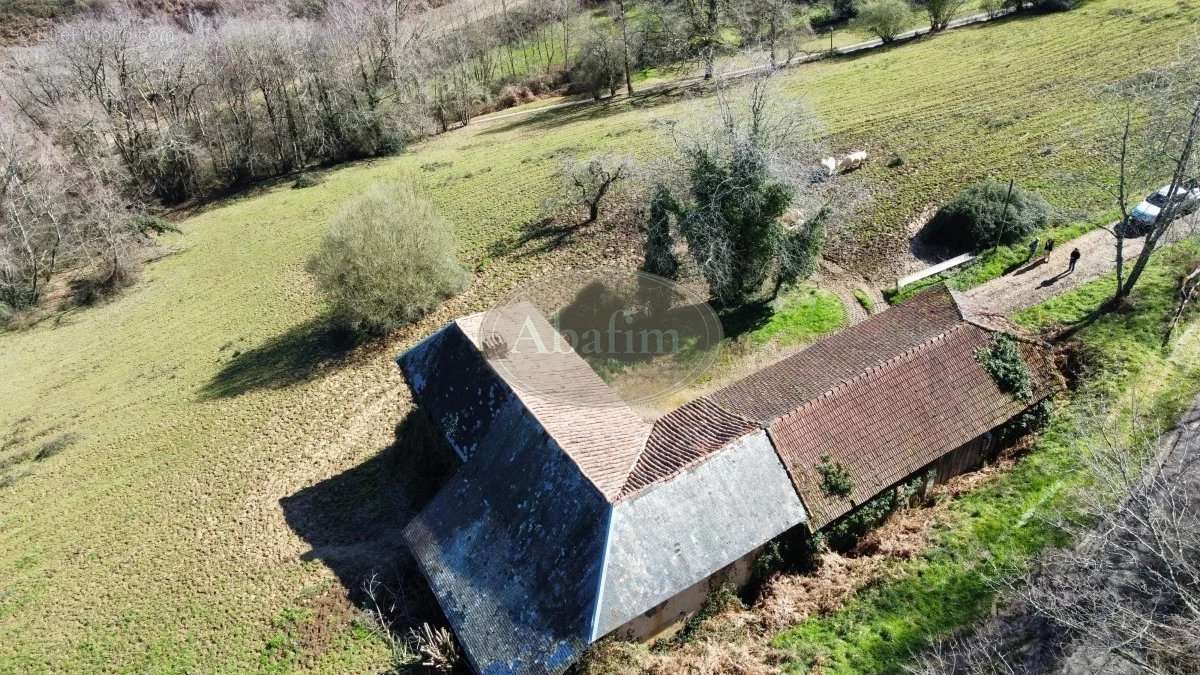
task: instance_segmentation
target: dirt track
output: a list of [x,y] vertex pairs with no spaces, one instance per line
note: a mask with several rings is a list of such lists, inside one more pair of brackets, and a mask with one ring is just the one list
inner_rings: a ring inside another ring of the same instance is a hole
[[[1115,240],[1107,231],[1098,229],[1071,241],[1058,243],[1046,262],[1035,261],[998,278],[965,292],[962,297],[972,310],[981,313],[1008,314],[1040,303],[1083,284],[1113,273],[1116,266]],[[1195,214],[1174,224],[1166,237],[1167,242],[1178,241],[1200,231],[1200,214]],[[1142,250],[1144,243],[1143,239],[1126,239],[1123,247],[1127,270]],[[1082,253],[1074,273],[1067,274],[1071,251],[1077,248]]]

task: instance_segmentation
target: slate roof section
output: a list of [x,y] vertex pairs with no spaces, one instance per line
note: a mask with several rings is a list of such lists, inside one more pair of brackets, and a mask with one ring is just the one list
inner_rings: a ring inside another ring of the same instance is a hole
[[614,506],[594,636],[598,638],[729,565],[805,519],[805,511],[780,460],[762,430],[756,430],[695,463]]
[[455,322],[482,352],[484,340],[499,338],[509,349],[501,354],[489,354],[487,359],[496,375],[503,379],[545,430],[578,466],[585,475],[609,501],[618,497],[651,432],[651,426],[623,402],[553,328],[532,304],[520,304],[471,316]]
[[488,364],[468,334],[463,331],[459,322],[453,322],[427,338],[397,359],[416,400],[420,402],[435,427],[441,429],[448,443],[463,461],[470,460],[478,446],[488,438],[495,412],[514,396],[512,390]]
[[798,408],[806,402],[859,375],[878,364],[891,359],[953,328],[962,318],[951,292],[942,285],[919,294],[902,304],[846,329],[798,353],[711,394],[709,399],[731,412],[764,425]]
[[611,506],[514,396],[495,411],[488,435],[476,453],[406,528],[403,535],[476,672],[486,675],[515,673],[540,675],[560,673],[579,657],[590,642]]
[[[945,454],[991,430],[1057,390],[1061,384],[1051,361],[1038,346],[1022,342],[1024,355],[1035,381],[1034,401],[1023,402],[1002,391],[975,358],[976,350],[989,346],[994,333],[963,320],[943,334],[869,370],[802,405],[769,426],[769,434],[810,514],[810,526],[815,530],[824,527]],[[826,455],[849,470],[854,490],[846,499],[827,496],[822,490],[818,466]]]
[[689,465],[704,458],[735,440],[758,429],[758,425],[725,410],[709,400],[702,398],[688,403],[656,420],[643,451],[620,494],[624,497],[672,476]]

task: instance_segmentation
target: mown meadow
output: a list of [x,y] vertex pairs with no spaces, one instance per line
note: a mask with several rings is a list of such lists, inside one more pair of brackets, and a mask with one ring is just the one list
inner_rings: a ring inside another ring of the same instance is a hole
[[[0,339],[0,672],[362,671],[386,666],[387,648],[355,619],[342,570],[402,564],[405,555],[396,536],[410,505],[392,492],[394,466],[377,458],[394,449],[395,431],[411,404],[391,357],[446,319],[485,307],[519,282],[546,269],[636,264],[639,234],[629,225],[598,225],[552,241],[527,236],[553,186],[560,159],[612,149],[648,161],[671,147],[663,128],[707,100],[703,92],[665,91],[638,97],[487,121],[420,143],[399,156],[327,170],[319,185],[299,190],[282,181],[207,206],[178,220],[181,233],[162,240],[174,253],[150,265],[138,285],[111,303],[67,312]],[[1200,6],[1174,0],[1094,0],[1075,12],[999,21],[875,52],[798,67],[779,75],[782,96],[805,99],[823,121],[835,149],[867,148],[875,159],[859,173],[868,202],[831,236],[830,257],[885,284],[906,253],[909,221],[976,178],[1013,178],[1045,195],[1068,222],[1093,222],[1109,208],[1097,191],[1062,179],[1064,173],[1095,171],[1080,148],[1104,96],[1097,90],[1172,59],[1175,44],[1200,20]],[[458,233],[462,258],[475,275],[471,287],[431,316],[380,344],[348,350],[328,329],[304,262],[339,206],[377,180],[403,173],[419,177]],[[780,637],[801,669],[818,657],[845,672],[869,672],[876,652],[836,617]],[[807,335],[808,320],[771,323],[773,335]],[[916,634],[919,640],[974,615],[972,609]],[[1184,339],[1177,358],[1195,348]]]

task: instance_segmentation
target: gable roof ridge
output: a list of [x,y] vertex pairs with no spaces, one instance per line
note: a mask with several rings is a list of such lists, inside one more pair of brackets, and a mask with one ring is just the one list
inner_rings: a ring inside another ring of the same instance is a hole
[[834,395],[863,380],[939,342],[946,340],[951,334],[955,333],[969,325],[975,325],[968,321],[963,320],[944,331],[884,361],[878,363],[847,379],[843,380],[820,394],[811,398],[787,413],[765,423],[766,428],[772,426],[781,420],[789,418],[819,402]]

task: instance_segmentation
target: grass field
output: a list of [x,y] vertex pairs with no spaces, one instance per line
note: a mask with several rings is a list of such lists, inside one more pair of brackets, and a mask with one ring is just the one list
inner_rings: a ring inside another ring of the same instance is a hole
[[[404,555],[395,536],[407,505],[390,494],[392,465],[373,459],[392,446],[394,428],[410,405],[391,356],[442,321],[485,305],[520,281],[543,270],[635,262],[638,233],[628,228],[591,228],[560,242],[525,239],[523,225],[536,219],[561,158],[611,148],[648,160],[666,148],[662,122],[683,115],[689,105],[680,95],[664,94],[477,124],[422,144],[401,156],[331,170],[318,187],[292,191],[283,182],[193,213],[165,243],[180,251],[150,266],[143,281],[112,304],[70,313],[0,340],[0,672],[361,671],[385,665],[386,648],[355,623],[338,571],[388,565]],[[860,173],[874,197],[853,223],[833,233],[833,255],[848,267],[882,275],[907,244],[906,223],[926,206],[982,176],[1015,177],[1044,195],[1072,221],[1106,209],[1098,193],[1061,186],[1060,173],[1084,169],[1076,139],[1090,132],[1098,85],[1126,78],[1172,57],[1169,45],[1200,17],[1198,6],[1169,0],[1095,0],[1074,13],[1013,20],[954,32],[898,48],[799,68],[782,76],[782,91],[809,99],[840,149],[866,147],[877,160]],[[458,231],[463,259],[476,274],[471,288],[429,318],[376,347],[343,354],[330,338],[303,262],[338,207],[375,180],[404,172],[419,176]],[[38,460],[42,447],[67,435],[68,445]],[[899,170],[883,166],[893,153],[908,160]]]

